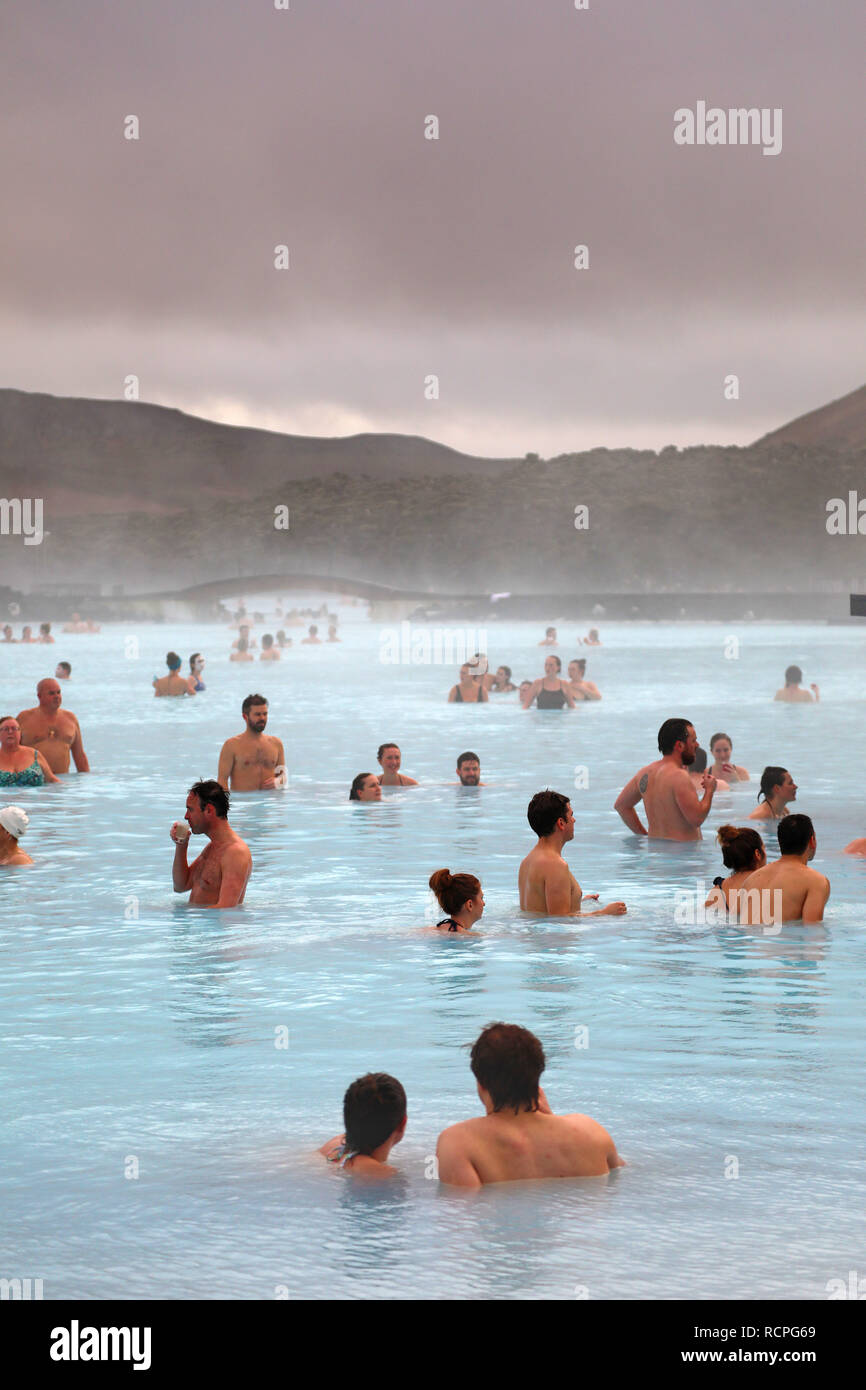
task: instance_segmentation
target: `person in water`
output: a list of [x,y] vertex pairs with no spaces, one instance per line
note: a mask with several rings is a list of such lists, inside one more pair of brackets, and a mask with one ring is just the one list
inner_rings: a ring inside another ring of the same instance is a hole
[[318,636],[318,628],[316,624],[310,624],[308,631],[308,636],[302,639],[301,644],[320,644],[321,640]]
[[195,693],[191,690],[189,681],[181,675],[180,670],[182,663],[181,657],[175,651],[169,651],[166,655],[166,664],[168,668],[168,675],[161,677],[153,677],[154,695],[157,697],[178,697]]
[[385,743],[379,746],[376,758],[383,770],[378,779],[382,786],[417,786],[418,782],[399,771],[401,764],[401,749],[394,743]]
[[3,642],[9,644],[15,643],[17,641],[15,640],[12,626],[8,624],[3,627]]
[[327,1160],[353,1176],[373,1180],[395,1176],[399,1171],[388,1163],[390,1152],[403,1139],[407,1122],[407,1100],[404,1088],[396,1078],[385,1073],[369,1073],[353,1082],[346,1092],[343,1105],[344,1133],[335,1137],[318,1150]]
[[[766,925],[798,920],[808,923],[821,922],[830,893],[830,883],[826,876],[807,866],[815,854],[817,845],[813,824],[808,815],[792,814],[783,817],[776,828],[781,858],[758,869],[745,880],[739,893],[740,922],[753,925]],[[775,911],[780,894],[780,910]],[[773,910],[768,909],[772,900]]]
[[811,692],[801,688],[801,683],[803,678],[801,667],[792,664],[785,670],[785,685],[777,691],[774,697],[774,701],[790,702],[818,702],[820,697],[818,684],[812,683],[810,687]]
[[287,782],[286,759],[282,742],[274,736],[265,734],[268,718],[268,701],[258,693],[247,695],[242,704],[242,716],[246,727],[244,732],[225,740],[219,755],[217,779],[224,789],[238,792],[283,789]]
[[548,627],[545,631],[545,638],[537,645],[542,646],[547,646],[558,645],[557,636],[557,631],[555,627]]
[[717,839],[722,851],[723,865],[731,871],[727,877],[716,877],[713,881],[713,888],[706,901],[705,906],[736,912],[738,908],[738,894],[748,877],[768,862],[762,836],[753,828],[722,825],[717,832]]
[[601,700],[602,697],[595,682],[586,680],[585,674],[587,662],[585,658],[571,660],[567,668],[571,692],[575,699],[584,701]]
[[[621,915],[627,911],[625,903],[618,901],[590,912],[582,911],[583,891],[572,875],[563,857],[563,846],[574,838],[575,819],[568,798],[550,789],[534,794],[527,809],[527,820],[538,838],[538,843],[523,860],[520,866],[518,880],[520,907],[525,911],[540,913],[550,916],[576,916]],[[597,900],[599,895],[593,894],[586,897]]]
[[487,1025],[471,1047],[470,1064],[485,1116],[453,1124],[440,1134],[437,1145],[438,1175],[442,1183],[471,1189],[498,1182],[538,1179],[603,1176],[624,1164],[610,1135],[600,1124],[584,1114],[554,1115],[539,1082],[547,1061],[539,1038],[521,1026],[498,1022]]
[[435,925],[437,930],[454,933],[471,931],[483,913],[485,904],[480,881],[474,876],[467,874],[452,875],[448,869],[440,869],[432,874],[429,880],[429,886],[433,891],[442,910],[447,914],[446,918]]
[[243,642],[243,650],[249,650],[257,645],[256,641],[253,637],[249,623],[245,622],[240,624],[238,631],[239,633],[238,637],[232,644],[232,648],[239,651]]
[[48,622],[44,622],[40,624],[40,635],[38,640],[42,643],[54,643],[55,640],[51,633],[51,624]]
[[451,687],[447,698],[448,702],[467,703],[487,702],[488,694],[485,688],[483,675],[473,673],[473,666],[469,663],[464,663],[460,669],[458,683]]
[[789,803],[796,799],[797,787],[788,771],[781,767],[767,766],[761,774],[759,795],[760,805],[750,814],[749,819],[779,819],[788,814],[786,808]]
[[189,660],[189,672],[188,681],[189,693],[193,694],[203,692],[206,688],[201,676],[205,664],[205,660],[201,653],[196,652],[190,655]]
[[[189,905],[217,909],[231,908],[242,904],[252,867],[252,858],[249,848],[228,824],[229,795],[218,782],[210,780],[194,784],[187,797],[185,819],[189,830],[177,822],[171,827],[170,836],[176,847],[172,870],[173,889],[177,893],[190,892]],[[190,833],[207,835],[209,843],[190,866],[187,861],[187,849]]]
[[730,783],[751,780],[747,768],[732,763],[732,741],[727,734],[720,732],[714,734],[709,741],[710,752],[714,760],[710,770],[711,774],[718,779],[723,779]]
[[858,855],[866,855],[866,837],[861,837],[850,842],[845,848],[844,852],[849,854]]
[[589,646],[601,646],[602,644],[600,640],[598,629],[593,628],[589,630],[589,633],[582,639],[582,644]]
[[328,636],[327,641],[330,643],[340,642],[341,640],[337,634],[338,630],[335,622],[331,622],[328,627]]
[[23,809],[14,805],[8,805],[0,808],[0,868],[33,865],[33,859],[19,847],[19,840],[29,826],[29,817]]
[[516,691],[517,687],[511,682],[512,672],[510,667],[502,665],[497,668],[495,674],[491,674],[488,689],[495,693],[503,693]]
[[263,661],[271,661],[280,660],[280,653],[274,644],[274,638],[272,634],[267,633],[262,636],[262,648],[259,659]]
[[535,700],[537,709],[561,709],[566,705],[573,709],[575,702],[570,683],[561,679],[561,658],[552,654],[546,657],[544,665],[545,675],[533,682],[528,690],[521,695],[521,702],[524,709],[528,709]]
[[382,788],[378,777],[371,773],[360,773],[353,779],[349,795],[349,801],[365,802],[382,801]]
[[[684,769],[697,790],[702,789],[703,777],[707,769],[708,757],[706,750],[699,746],[695,749],[695,759],[691,766]],[[730,791],[730,784],[726,781],[716,778],[716,791]]]
[[71,664],[66,661],[59,661],[55,669],[55,678],[59,680],[69,679],[71,675]]
[[78,718],[70,711],[62,709],[62,690],[56,678],[44,678],[38,682],[36,689],[38,706],[20,712],[18,716],[22,742],[38,749],[54,773],[60,775],[68,774],[71,757],[79,774],[91,771],[84,748]]
[[247,639],[242,637],[238,639],[235,645],[236,649],[231,651],[229,659],[232,662],[249,662],[255,659],[248,649],[248,644]]
[[32,632],[32,627],[29,625],[23,625],[22,630],[21,643],[30,644],[37,642],[39,639],[33,637]]
[[59,780],[42,754],[34,747],[22,744],[20,725],[12,715],[0,717],[0,788],[11,787],[34,787]]
[[284,630],[280,629],[276,635],[276,641],[279,648],[281,649],[292,646],[292,639],[288,637]]
[[[638,771],[622,790],[614,806],[623,821],[635,834],[682,842],[702,839],[700,827],[709,813],[716,786],[715,778],[706,772],[702,775],[701,784],[704,794],[700,800],[690,779],[681,775],[683,768],[688,769],[694,763],[697,747],[697,738],[693,725],[684,718],[671,718],[664,722],[658,732],[658,747],[663,757]],[[646,809],[648,825],[644,827],[634,808],[642,798]]]
[[469,751],[465,751],[458,756],[456,770],[459,782],[464,786],[482,786],[480,759],[476,753]]

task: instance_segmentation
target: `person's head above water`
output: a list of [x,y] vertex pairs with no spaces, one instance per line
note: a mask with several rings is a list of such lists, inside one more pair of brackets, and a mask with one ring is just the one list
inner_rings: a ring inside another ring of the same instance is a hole
[[748,827],[737,827],[730,825],[722,825],[717,832],[717,839],[722,851],[722,858],[725,866],[735,872],[755,869],[763,866],[766,861],[766,854],[762,838],[758,832]]
[[201,653],[196,652],[190,655],[189,662],[190,670],[194,673],[202,669],[205,663]]
[[274,643],[274,639],[273,635],[267,633],[262,636],[262,645],[263,649],[267,650],[273,647]]
[[809,816],[800,813],[786,815],[778,822],[777,835],[781,855],[801,856],[810,848],[809,859],[814,856],[816,845],[814,826]]
[[229,794],[221,784],[214,780],[201,780],[191,787],[188,794],[185,818],[193,834],[206,833],[215,821],[223,821],[227,819],[229,808]]
[[545,677],[555,677],[559,675],[562,665],[561,660],[556,654],[549,654],[544,660]]
[[407,1100],[404,1088],[397,1079],[387,1073],[369,1073],[353,1082],[345,1092],[343,1108],[346,1150],[370,1156],[389,1139],[399,1142],[405,1130],[407,1115]]
[[377,760],[385,771],[390,771],[395,772],[399,769],[401,762],[401,751],[399,747],[396,743],[384,743],[379,746],[377,754]]
[[727,733],[719,732],[713,734],[709,743],[710,753],[721,763],[729,762],[732,754],[732,741]]
[[538,1110],[540,1079],[547,1063],[541,1042],[530,1031],[520,1026],[496,1022],[486,1026],[473,1044],[470,1055],[470,1065],[481,1095],[483,1090],[489,1097],[494,1111],[512,1110],[516,1113]]
[[46,677],[39,681],[36,688],[37,698],[40,706],[48,713],[56,712],[62,702],[62,692],[56,677]]
[[572,659],[568,664],[568,674],[571,679],[582,680],[585,675],[586,667],[586,658]]
[[481,883],[475,876],[468,874],[460,874],[452,875],[448,869],[441,869],[434,872],[429,879],[429,885],[443,910],[453,918],[468,906],[473,919],[480,917],[483,906]]
[[166,655],[166,664],[170,672],[178,671],[182,664],[182,659],[175,651],[169,651]]
[[382,788],[375,774],[364,772],[357,775],[352,781],[349,797],[350,801],[380,801],[382,797]]
[[706,750],[698,746],[695,750],[694,758],[689,770],[694,773],[703,774],[706,770],[708,760]]
[[29,816],[22,808],[15,805],[8,805],[0,808],[0,826],[12,840],[16,842],[26,830],[29,824]]
[[784,678],[786,686],[795,686],[801,684],[803,677],[801,668],[796,665],[791,665],[786,669]]
[[787,801],[795,799],[797,787],[788,771],[782,767],[768,766],[764,770],[761,776],[758,800],[767,802],[776,799]]
[[55,677],[58,679],[68,679],[71,674],[71,665],[66,661],[62,661],[57,664],[55,671]]
[[658,732],[658,747],[663,756],[668,756],[678,751],[678,745],[682,745],[680,749],[682,763],[687,766],[692,765],[697,745],[697,740],[694,728],[690,722],[683,718],[670,718],[661,725]]
[[254,733],[261,733],[266,726],[268,717],[268,702],[265,697],[256,693],[247,695],[242,704],[242,715],[250,731]]
[[574,821],[569,798],[548,788],[533,796],[527,809],[527,818],[532,829],[541,838],[547,838],[558,831],[565,840],[573,838]]
[[468,786],[479,784],[481,775],[480,760],[476,752],[466,751],[459,755],[456,766],[457,775],[461,783]]

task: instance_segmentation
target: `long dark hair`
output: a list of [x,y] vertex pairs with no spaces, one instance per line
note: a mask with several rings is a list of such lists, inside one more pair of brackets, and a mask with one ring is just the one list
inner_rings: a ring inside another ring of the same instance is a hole
[[768,802],[770,798],[770,793],[775,786],[781,785],[787,773],[787,769],[775,766],[767,766],[761,776],[759,793],[757,799]]

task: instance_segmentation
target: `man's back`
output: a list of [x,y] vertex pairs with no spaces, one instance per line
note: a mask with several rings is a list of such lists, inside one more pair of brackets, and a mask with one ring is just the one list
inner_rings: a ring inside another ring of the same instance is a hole
[[[798,856],[784,856],[756,871],[747,878],[740,889],[739,919],[742,923],[754,925],[800,920],[807,922],[821,921],[830,890],[829,880],[824,875],[804,864]],[[755,896],[755,889],[761,895],[760,900]]]
[[649,837],[680,841],[698,840],[702,838],[700,827],[691,823],[684,814],[681,805],[682,801],[693,800],[697,806],[698,794],[688,777],[683,777],[683,769],[670,761],[662,759],[649,765],[637,774],[638,788],[642,795],[647,816],[647,828]]
[[512,1111],[494,1113],[454,1125],[442,1132],[437,1150],[440,1178],[443,1182],[470,1187],[496,1182],[553,1178],[602,1176],[622,1164],[613,1141],[605,1129],[588,1116],[576,1114],[559,1116],[539,1111],[516,1114]]

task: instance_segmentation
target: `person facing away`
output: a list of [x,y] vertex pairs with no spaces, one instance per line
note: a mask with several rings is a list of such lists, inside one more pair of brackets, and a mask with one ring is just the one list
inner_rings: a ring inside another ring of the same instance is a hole
[[786,808],[789,803],[795,800],[798,788],[789,772],[781,767],[767,766],[761,775],[759,793],[760,805],[750,814],[749,819],[779,819],[788,814]]
[[40,635],[38,640],[42,643],[54,643],[55,639],[51,633],[51,624],[48,622],[44,622],[40,624]]
[[280,660],[280,653],[274,644],[274,638],[272,634],[267,633],[262,636],[262,648],[259,659],[262,661],[269,661]]
[[[553,916],[568,916],[623,915],[627,910],[624,902],[614,902],[590,912],[582,911],[583,891],[572,875],[563,857],[563,846],[573,839],[575,820],[568,798],[547,788],[533,797],[528,806],[527,818],[531,827],[538,837],[538,843],[523,860],[520,866],[518,879],[520,906],[522,910]],[[598,893],[586,897],[597,899]]]
[[417,781],[400,772],[401,760],[401,749],[394,743],[385,743],[380,745],[377,754],[377,760],[383,770],[378,779],[381,786],[418,786]]
[[[703,773],[701,784],[705,793],[700,800],[690,778],[680,775],[693,764],[697,748],[697,737],[693,725],[685,718],[671,718],[664,722],[658,732],[658,747],[663,757],[638,771],[622,790],[614,806],[623,821],[634,833],[655,838],[684,842],[702,839],[700,827],[710,811],[717,781],[708,773]],[[648,826],[644,827],[634,808],[642,798],[646,809]]]
[[240,637],[234,645],[235,649],[231,651],[229,661],[239,663],[252,661],[255,659],[249,650],[248,638],[244,637]]
[[246,727],[244,732],[226,740],[220,752],[218,765],[217,780],[225,789],[240,792],[281,789],[286,785],[286,760],[282,742],[274,736],[265,734],[268,718],[268,700],[255,692],[246,696],[242,704],[242,717]]
[[810,687],[811,692],[801,688],[801,683],[803,678],[801,668],[796,665],[790,665],[785,672],[785,685],[774,694],[774,701],[793,702],[818,702],[820,697],[818,684],[812,683]]
[[[706,750],[697,745],[695,752],[695,758],[693,764],[689,767],[683,768],[697,790],[702,788],[703,776],[707,769],[708,757]],[[716,777],[716,791],[730,791],[730,784],[724,780]]]
[[[802,920],[805,924],[823,921],[824,910],[830,894],[830,883],[826,876],[807,866],[815,854],[817,845],[813,823],[807,815],[791,813],[780,820],[777,831],[781,858],[756,870],[743,883],[739,893],[739,922],[756,925]],[[776,911],[776,894],[781,894],[780,911]]]
[[866,855],[866,837],[861,837],[853,840],[846,846],[844,852],[849,854],[858,855]]
[[62,709],[62,691],[57,679],[52,677],[39,680],[36,689],[38,706],[20,711],[18,718],[23,743],[31,745],[39,750],[55,774],[62,775],[68,773],[71,759],[79,773],[90,772],[89,762],[85,753],[78,719],[71,711]]
[[29,816],[22,808],[12,804],[0,808],[0,867],[31,866],[34,860],[19,846],[19,840],[29,826]]
[[518,1025],[496,1022],[485,1027],[471,1048],[470,1065],[485,1115],[453,1124],[440,1133],[437,1145],[438,1175],[441,1183],[468,1188],[506,1181],[603,1176],[624,1164],[609,1133],[598,1122],[583,1114],[554,1115],[539,1082],[546,1063],[542,1042],[528,1030]]
[[730,825],[724,825],[719,828],[716,838],[722,850],[723,865],[731,871],[725,878],[719,876],[712,881],[714,885],[704,905],[735,912],[738,908],[738,893],[748,877],[767,862],[766,852],[761,834],[749,827],[737,827]]
[[[228,823],[229,795],[218,782],[208,780],[195,783],[188,793],[185,818],[189,831],[181,823],[175,822],[170,831],[170,837],[176,846],[172,870],[173,889],[177,893],[190,892],[189,905],[217,909],[231,908],[242,904],[252,867],[252,858],[249,848]],[[187,861],[187,850],[190,833],[207,835],[209,843],[190,866]]]
[[155,697],[176,697],[193,694],[189,681],[180,674],[182,659],[176,652],[170,651],[166,655],[166,664],[168,668],[168,675],[153,680],[154,692]]
[[481,883],[475,876],[467,874],[452,875],[448,869],[441,869],[434,872],[429,879],[429,886],[434,893],[441,908],[448,914],[446,918],[436,924],[436,930],[457,933],[471,931],[482,916],[485,904]]
[[355,1177],[374,1180],[396,1176],[399,1170],[388,1163],[390,1152],[403,1138],[408,1118],[405,1089],[397,1079],[385,1073],[368,1073],[352,1083],[345,1093],[343,1106],[344,1132],[326,1143],[317,1151],[329,1162]]

